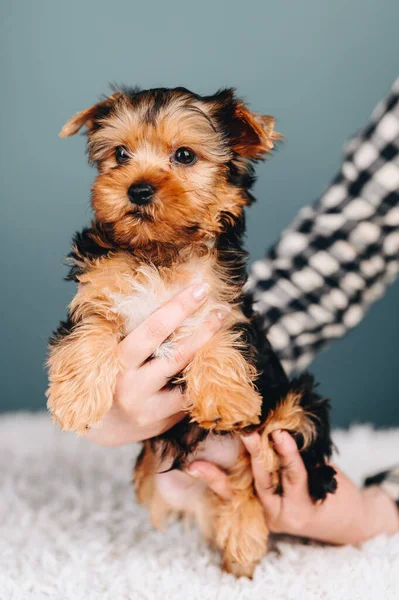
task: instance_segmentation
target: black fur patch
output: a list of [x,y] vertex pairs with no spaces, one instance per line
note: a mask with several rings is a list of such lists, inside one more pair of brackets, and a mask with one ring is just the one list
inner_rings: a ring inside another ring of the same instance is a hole
[[49,339],[49,347],[54,346],[58,344],[62,339],[68,336],[72,332],[74,328],[80,321],[76,318],[73,312],[69,312],[68,316],[66,321],[61,321],[58,327],[52,334]]
[[97,223],[93,223],[91,227],[84,228],[81,232],[76,232],[72,240],[73,250],[67,255],[67,260],[72,263],[65,279],[70,280],[78,281],[77,276],[82,274],[85,270],[81,262],[81,257],[91,260],[107,256],[113,250],[117,249],[113,243],[105,226],[100,227]]
[[[326,460],[330,459],[334,448],[331,437],[329,413],[330,409],[330,402],[315,391],[314,377],[307,372],[300,377],[293,380],[290,386],[290,391],[301,393],[301,406],[307,414],[309,419],[314,423],[316,431],[315,437],[309,447],[302,451],[302,457],[308,472],[308,483],[310,495],[316,500],[325,500],[327,493],[334,493],[337,487],[335,476],[336,472],[332,467],[326,464]],[[301,447],[301,440],[297,439],[298,446]]]
[[240,168],[234,160],[232,160],[227,163],[228,171],[228,181],[233,185],[247,191],[253,187],[256,181],[256,177],[254,167],[249,162],[245,167],[245,169]]
[[161,89],[150,90],[146,92],[147,96],[150,100],[150,105],[145,116],[145,121],[150,124],[155,124],[158,116],[162,108],[166,106],[170,98],[170,94],[167,93],[167,91],[161,88]]
[[195,423],[190,423],[190,417],[186,417],[165,433],[150,440],[151,447],[158,457],[162,460],[170,461],[170,465],[167,470],[179,469],[183,468],[188,457],[195,450],[199,443],[203,441],[208,436],[208,431],[200,427]]
[[91,127],[91,131],[95,131],[99,129],[102,125],[102,120],[107,118],[112,112],[113,108],[111,103],[106,101],[100,103],[96,106],[95,113],[93,117],[93,121]]
[[243,239],[245,231],[245,217],[244,213],[238,218],[234,219],[234,225],[230,225],[233,219],[232,215],[226,213],[221,215],[220,220],[223,225],[223,233],[220,234],[216,242],[216,248],[218,252],[218,260],[224,267],[228,269],[230,278],[234,283],[241,287],[244,285],[247,279],[247,273],[246,264],[247,266],[248,253],[243,247]]

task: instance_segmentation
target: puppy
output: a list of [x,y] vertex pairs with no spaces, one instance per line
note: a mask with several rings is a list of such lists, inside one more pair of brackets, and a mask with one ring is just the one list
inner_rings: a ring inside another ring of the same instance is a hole
[[138,500],[148,505],[154,523],[160,528],[172,512],[194,516],[205,535],[223,554],[223,568],[237,576],[252,576],[254,568],[266,552],[268,532],[263,512],[255,493],[248,456],[238,447],[234,463],[226,465],[235,492],[232,501],[223,501],[205,489],[198,489],[195,501],[179,487],[186,461],[197,455],[208,435],[215,445],[223,436],[257,429],[262,435],[265,468],[273,473],[276,493],[280,492],[278,459],[269,442],[270,432],[283,428],[294,434],[309,474],[309,490],[314,500],[322,500],[335,489],[334,470],[327,464],[332,448],[328,416],[328,402],[313,391],[313,380],[308,374],[290,383],[269,344],[252,309],[251,298],[243,293],[247,255],[243,248],[244,209],[255,200],[249,191],[255,181],[253,163],[267,156],[280,136],[274,130],[274,118],[252,113],[230,88],[209,96],[200,96],[183,88],[146,90],[119,88],[113,94],[70,119],[59,134],[68,138],[85,126],[89,161],[97,166],[98,174],[92,189],[93,220],[91,226],[76,234],[69,258],[71,266],[68,278],[80,284],[67,316],[50,340],[48,406],[53,418],[65,430],[82,431],[100,422],[112,405],[119,364],[117,344],[164,302],[191,283],[209,283],[211,295],[199,311],[157,349],[156,356],[171,356],[177,339],[199,329],[211,310],[222,309],[227,315],[219,332],[197,352],[194,359],[171,384],[184,386],[187,416],[167,433],[145,442],[136,467],[134,478]]

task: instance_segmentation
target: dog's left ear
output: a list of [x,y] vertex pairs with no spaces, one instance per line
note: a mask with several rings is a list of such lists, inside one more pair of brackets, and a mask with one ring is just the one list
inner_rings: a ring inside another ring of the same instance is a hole
[[273,149],[275,142],[282,138],[274,129],[275,121],[274,117],[266,115],[260,115],[252,112],[242,103],[238,103],[236,107],[234,118],[231,125],[232,133],[232,144],[235,151],[239,154],[249,159],[257,160],[262,158]]
[[265,115],[261,115],[251,112],[244,102],[236,98],[233,89],[227,89],[219,92],[212,97],[216,110],[216,114],[222,123],[223,127],[228,133],[230,143],[234,151],[241,156],[250,160],[261,160],[266,154],[270,152],[276,142],[283,137],[274,130],[275,120],[272,116]]

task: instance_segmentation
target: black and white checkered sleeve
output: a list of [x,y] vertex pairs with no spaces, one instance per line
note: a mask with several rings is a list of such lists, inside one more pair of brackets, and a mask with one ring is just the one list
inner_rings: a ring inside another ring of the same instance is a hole
[[334,339],[339,338],[359,323],[372,303],[382,296],[399,272],[399,78],[387,98],[376,107],[368,124],[345,145],[343,165],[331,185],[314,205],[303,208],[290,228],[284,231],[279,241],[264,258],[253,264],[247,288],[254,298],[255,308],[262,316],[268,337],[288,373],[300,371],[308,365],[319,350]]

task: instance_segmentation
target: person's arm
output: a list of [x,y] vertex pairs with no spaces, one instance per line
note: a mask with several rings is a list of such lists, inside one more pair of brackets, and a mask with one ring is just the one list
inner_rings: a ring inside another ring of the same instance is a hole
[[288,374],[303,370],[323,347],[333,340],[342,337],[362,319],[370,306],[385,293],[386,289],[395,279],[399,270],[399,78],[387,98],[377,106],[366,126],[347,143],[341,169],[330,186],[313,206],[305,207],[265,258],[253,264],[247,290],[253,296],[256,311],[261,315],[268,338]]
[[87,439],[101,445],[110,446],[118,446],[150,438],[165,432],[183,418],[184,398],[180,388],[169,389],[165,388],[170,378],[180,372],[191,360],[196,351],[213,336],[222,324],[223,315],[222,311],[212,311],[201,329],[196,333],[177,342],[172,357],[155,358],[148,360],[163,341],[203,304],[209,292],[209,285],[190,285],[156,311],[126,337],[119,345],[119,354],[122,367],[117,377],[117,383],[113,406],[104,418],[99,428],[92,428],[84,435]]
[[[312,539],[332,544],[357,544],[382,533],[393,534],[399,531],[399,512],[394,502],[382,488],[375,486],[361,490],[336,467],[338,487],[334,495],[329,494],[324,502],[315,503],[309,495],[306,469],[294,440],[287,431],[278,431],[273,434],[274,446],[280,458],[282,467],[282,495],[275,494],[271,481],[271,475],[265,470],[259,434],[255,433],[241,438],[251,457],[256,492],[264,507],[267,524],[270,530],[275,533],[283,533]],[[227,475],[215,465],[202,460],[193,462],[188,468],[188,473],[206,481],[211,490],[223,499],[229,499],[233,494]]]

